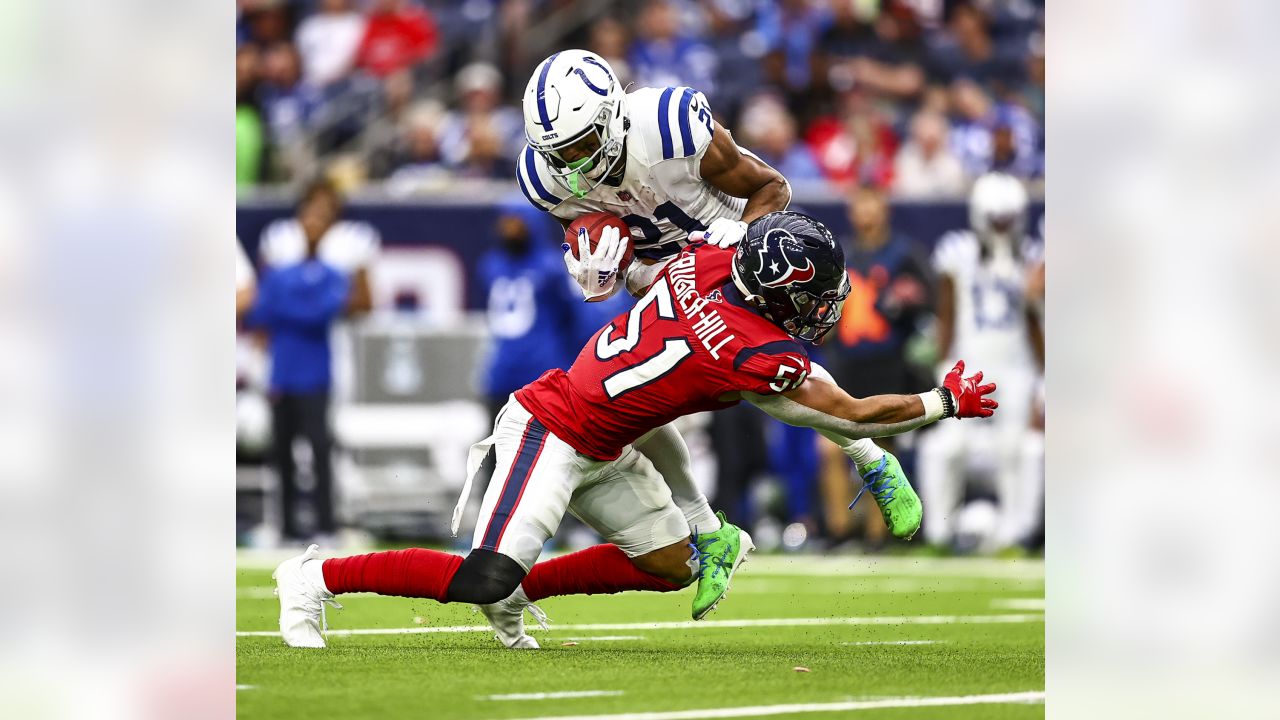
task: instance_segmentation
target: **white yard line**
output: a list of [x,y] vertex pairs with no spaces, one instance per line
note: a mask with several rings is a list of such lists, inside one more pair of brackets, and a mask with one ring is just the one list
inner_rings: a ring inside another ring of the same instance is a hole
[[894,645],[904,646],[927,645],[942,643],[946,643],[948,641],[924,640],[891,640],[889,641],[873,641],[843,642],[839,645],[852,646],[871,646]]
[[998,598],[992,600],[991,605],[993,608],[1017,610],[1030,611],[1043,611],[1046,607],[1046,598]]
[[658,712],[638,712],[615,714],[598,714],[578,716],[545,716],[526,718],[520,720],[687,720],[754,717],[803,713],[833,712],[884,709],[996,704],[1043,703],[1046,695],[1042,690],[1014,693],[937,697],[908,697],[823,703],[797,703],[793,704],[711,708],[707,709]]
[[242,684],[236,684],[236,691],[253,689],[257,686],[252,685]]
[[565,637],[557,639],[569,641],[623,641],[644,640],[645,636],[627,635],[606,635],[602,636]]
[[[729,628],[817,626],[976,624],[1030,623],[1044,622],[1044,614],[1003,614],[995,615],[878,616],[834,618],[828,617],[685,621],[633,623],[568,624],[552,626],[554,631],[618,631],[706,629]],[[390,628],[330,629],[327,635],[336,637],[347,636],[485,632],[493,632],[489,625],[461,626]],[[278,637],[278,631],[237,631],[237,637]]]
[[482,696],[477,696],[478,699],[485,699],[495,701],[511,701],[579,698],[621,696],[625,691],[616,690],[586,690],[584,691],[561,691],[534,693],[518,693]]

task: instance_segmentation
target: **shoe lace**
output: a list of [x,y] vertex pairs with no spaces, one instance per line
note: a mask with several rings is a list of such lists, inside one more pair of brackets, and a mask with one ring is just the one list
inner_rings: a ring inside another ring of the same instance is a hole
[[884,457],[877,466],[863,477],[863,486],[848,507],[852,509],[866,491],[870,490],[881,506],[893,500],[896,488],[893,482],[893,477],[885,472],[888,465],[888,458]]
[[699,564],[700,572],[709,567],[725,572],[729,572],[730,566],[728,556],[731,548],[727,547],[718,555],[713,552],[711,548],[718,538],[712,534],[699,535],[696,526],[693,530],[693,538],[689,545],[694,554],[693,560]]
[[548,616],[539,606],[530,603],[526,608],[538,623],[541,628],[545,630],[550,630],[550,621]]
[[326,605],[330,605],[337,609],[343,609],[343,607],[332,595],[328,597],[319,597],[319,606],[321,621],[322,634],[327,637],[327,618],[325,608]]

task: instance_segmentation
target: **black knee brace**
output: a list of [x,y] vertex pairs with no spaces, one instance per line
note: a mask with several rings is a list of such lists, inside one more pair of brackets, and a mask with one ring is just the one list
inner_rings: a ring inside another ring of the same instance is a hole
[[447,591],[447,601],[477,604],[489,604],[507,598],[518,586],[527,573],[518,563],[503,554],[480,548],[471,551],[456,571]]

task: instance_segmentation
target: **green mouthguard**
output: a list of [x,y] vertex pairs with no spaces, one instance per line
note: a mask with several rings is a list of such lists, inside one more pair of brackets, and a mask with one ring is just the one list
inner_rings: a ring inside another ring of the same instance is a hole
[[582,173],[590,171],[593,166],[592,158],[584,158],[568,163],[568,167],[576,171],[569,175],[567,182],[570,190],[577,198],[584,198],[591,188],[582,189],[580,181],[582,177]]

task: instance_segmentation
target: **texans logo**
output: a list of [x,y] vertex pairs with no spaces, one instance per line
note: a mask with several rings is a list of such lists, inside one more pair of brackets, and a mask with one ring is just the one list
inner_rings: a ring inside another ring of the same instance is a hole
[[762,287],[781,287],[796,283],[802,283],[813,279],[816,273],[816,269],[808,258],[805,258],[803,267],[797,267],[786,252],[785,240],[795,238],[787,231],[781,228],[770,230],[764,238],[763,248],[759,251],[760,259],[760,267],[754,274]]

